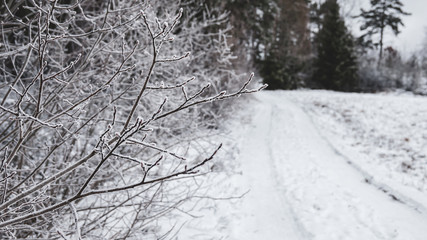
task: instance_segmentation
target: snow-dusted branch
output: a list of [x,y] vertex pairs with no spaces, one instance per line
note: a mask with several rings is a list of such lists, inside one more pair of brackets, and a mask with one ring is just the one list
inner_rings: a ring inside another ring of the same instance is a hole
[[[149,5],[139,1],[70,1],[7,1],[5,8],[0,7],[0,14],[5,17],[0,30],[4,52],[0,53],[2,76],[0,83],[0,150],[1,154],[0,177],[0,238],[37,238],[43,235],[55,238],[83,239],[92,234],[108,239],[134,236],[138,228],[153,231],[148,224],[184,204],[200,186],[182,182],[210,171],[206,165],[218,155],[221,145],[204,153],[206,157],[192,153],[188,143],[202,137],[198,134],[208,124],[205,119],[215,119],[226,105],[219,101],[258,91],[264,87],[249,89],[253,74],[243,82],[228,64],[233,57],[230,52],[225,31],[212,32],[209,27],[224,23],[224,19],[207,19],[202,23],[191,23],[183,17],[183,11],[177,3],[164,0],[154,1]],[[139,206],[137,211],[116,211],[123,206]],[[116,225],[127,226],[123,233],[116,229]],[[124,219],[133,219],[127,224],[121,224]]]

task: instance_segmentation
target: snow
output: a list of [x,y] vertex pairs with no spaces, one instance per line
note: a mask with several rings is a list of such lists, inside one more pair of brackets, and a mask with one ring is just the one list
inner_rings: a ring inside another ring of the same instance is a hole
[[293,97],[318,124],[320,128],[328,130],[324,133],[331,142],[344,153],[354,159],[353,164],[363,170],[377,181],[398,188],[407,195],[412,191],[412,198],[416,198],[427,206],[426,199],[416,197],[417,193],[424,193],[427,189],[427,157],[426,153],[427,141],[427,134],[424,130],[427,126],[427,111],[426,98],[405,94],[401,95],[391,94],[385,95],[363,94],[349,94],[321,92],[312,93],[308,92],[301,92]]
[[[212,209],[201,214],[206,216],[197,219],[197,224],[189,221],[190,228],[182,228],[183,239],[226,239],[235,240],[270,239],[314,239],[318,240],[349,239],[427,239],[426,150],[427,98],[404,94],[354,94],[304,90],[300,91],[266,91],[259,93],[245,105],[239,116],[243,117],[243,123],[236,117],[228,123],[233,131],[228,136],[235,145],[229,150],[235,153],[227,161],[233,161],[234,174],[219,179],[221,183],[213,186],[211,194],[227,193],[237,195],[249,191],[240,199],[220,202]],[[196,233],[195,225],[204,234]]]

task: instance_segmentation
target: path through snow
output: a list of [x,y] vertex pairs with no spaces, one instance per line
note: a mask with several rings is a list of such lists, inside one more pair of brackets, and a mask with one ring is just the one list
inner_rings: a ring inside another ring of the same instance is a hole
[[423,240],[427,239],[427,213],[418,211],[393,197],[367,182],[361,173],[348,163],[348,157],[342,155],[319,133],[312,121],[303,110],[287,98],[285,92],[264,92],[257,94],[253,120],[244,138],[239,159],[242,165],[242,183],[247,184],[250,191],[242,200],[241,206],[234,212],[241,217],[232,224],[232,239],[258,240],[263,239],[269,240],[320,239],[330,240],[357,239],[382,239]]

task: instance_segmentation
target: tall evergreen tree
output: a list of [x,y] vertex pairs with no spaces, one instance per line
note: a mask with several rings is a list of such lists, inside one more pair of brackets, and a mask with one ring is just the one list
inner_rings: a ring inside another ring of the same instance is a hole
[[[361,9],[361,14],[357,17],[361,17],[364,21],[363,25],[361,26],[361,30],[365,30],[368,32],[360,38],[365,39],[364,42],[370,42],[374,45],[380,47],[379,58],[378,62],[380,65],[383,55],[383,46],[384,32],[387,27],[390,27],[396,36],[400,33],[399,26],[404,26],[401,17],[403,15],[410,15],[410,13],[404,12],[402,9],[403,5],[400,0],[371,0],[371,10],[367,11]],[[364,38],[379,34],[379,41],[374,43],[371,40],[367,40]]]
[[300,84],[300,79],[298,76],[302,66],[300,61],[294,56],[287,52],[285,44],[279,41],[274,41],[266,53],[265,58],[258,63],[259,67],[260,74],[264,80],[264,83],[268,84],[268,89],[272,90],[277,89],[296,89]]
[[269,84],[269,89],[296,89],[300,84],[301,80],[300,74],[303,64],[310,52],[310,42],[308,25],[309,19],[309,9],[307,0],[273,0],[271,3],[277,6],[278,12],[275,14],[273,24],[268,33],[268,38],[263,46],[264,52],[260,59],[256,61],[257,65],[265,83]]
[[357,69],[356,58],[354,52],[354,47],[353,40],[346,27],[344,21],[340,16],[339,11],[339,6],[336,0],[327,0],[324,6],[326,11],[321,26],[322,26],[316,37],[318,55],[315,61],[315,71],[313,77],[313,81],[320,83],[324,88],[333,90],[344,91],[354,91],[357,84]]

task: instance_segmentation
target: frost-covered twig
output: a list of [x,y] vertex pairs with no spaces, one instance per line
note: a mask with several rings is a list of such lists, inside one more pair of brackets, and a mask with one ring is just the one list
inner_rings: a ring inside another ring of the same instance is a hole
[[[199,131],[208,124],[205,119],[216,119],[225,104],[219,103],[201,106],[206,103],[214,102],[261,90],[248,88],[252,78],[243,83],[239,81],[236,72],[228,65],[233,58],[226,40],[226,31],[213,32],[207,27],[224,23],[224,19],[207,20],[202,24],[189,23],[176,3],[164,0],[151,2],[151,6],[138,1],[85,1],[74,1],[68,4],[61,1],[12,1],[8,6],[14,17],[7,13],[0,32],[3,38],[4,55],[0,55],[2,73],[0,115],[0,151],[4,152],[1,168],[0,191],[0,238],[36,238],[41,235],[56,238],[71,238],[70,233],[83,239],[92,234],[106,238],[133,237],[137,229],[150,229],[150,224],[186,202],[201,187],[185,181],[209,171],[203,168],[219,152],[218,148],[204,160],[191,162],[185,159],[200,159],[191,154],[190,142],[201,138]],[[143,206],[137,215],[123,210],[125,206]],[[122,219],[134,219],[128,224],[121,224],[125,228],[122,233],[113,226],[120,225]],[[28,15],[22,18],[16,9],[25,9]],[[74,221],[60,221],[67,218]]]

